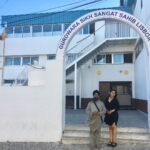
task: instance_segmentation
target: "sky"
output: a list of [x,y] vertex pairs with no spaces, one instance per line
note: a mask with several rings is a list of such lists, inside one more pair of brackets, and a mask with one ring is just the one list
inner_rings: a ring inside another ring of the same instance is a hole
[[[78,5],[90,2],[95,0],[0,0],[0,18],[1,16],[10,15],[23,14],[27,14],[31,13],[40,12],[40,11],[50,9],[48,12],[53,11],[60,11],[64,9],[70,8]],[[111,7],[119,6],[119,0],[103,0],[99,2],[97,2],[97,3],[82,7],[80,9],[100,8]],[[51,10],[51,8],[52,8],[68,4],[72,3],[76,3],[74,2],[78,2],[78,3],[67,7],[56,9]]]

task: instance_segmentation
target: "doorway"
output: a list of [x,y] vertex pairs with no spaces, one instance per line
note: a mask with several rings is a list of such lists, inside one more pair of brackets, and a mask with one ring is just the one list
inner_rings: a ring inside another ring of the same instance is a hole
[[116,90],[118,95],[117,98],[120,104],[120,106],[131,106],[132,90],[132,82],[125,82],[119,81],[117,82],[99,82],[99,89],[101,92],[101,97],[103,101],[104,101],[107,96],[108,96],[109,92],[111,89],[115,89]]

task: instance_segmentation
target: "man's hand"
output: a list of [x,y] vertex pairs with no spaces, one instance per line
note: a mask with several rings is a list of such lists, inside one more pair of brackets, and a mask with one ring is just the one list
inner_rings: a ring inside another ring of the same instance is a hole
[[93,118],[95,116],[99,116],[100,114],[100,112],[93,112],[92,114]]

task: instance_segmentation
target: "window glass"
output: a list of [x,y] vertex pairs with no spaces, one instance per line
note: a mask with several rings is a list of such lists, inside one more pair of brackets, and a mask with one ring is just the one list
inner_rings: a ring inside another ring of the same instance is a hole
[[34,56],[36,57],[31,57],[31,64],[33,65],[38,64],[39,60],[39,57],[38,57]]
[[97,55],[97,62],[98,64],[102,64],[106,63],[106,55]]
[[6,28],[6,34],[12,34],[13,32],[13,27],[10,27]]
[[124,63],[132,63],[133,61],[133,57],[132,53],[130,54],[124,54]]
[[23,26],[23,33],[30,33],[30,26]]
[[123,63],[123,54],[114,54],[114,63]]
[[64,31],[71,25],[69,24],[64,24]]
[[11,57],[5,57],[5,63],[6,67],[8,65],[13,65],[13,58]]
[[52,32],[52,25],[44,25],[43,28],[43,32]]
[[56,31],[61,31],[61,24],[55,24],[53,25],[53,29],[54,33]]
[[48,60],[52,60],[55,59],[56,56],[54,55],[48,55],[47,58]]
[[112,63],[112,59],[111,54],[107,54],[106,57],[106,63]]
[[83,27],[83,34],[89,34],[89,25],[87,25]]
[[42,26],[32,26],[33,33],[42,32]]
[[20,65],[21,61],[21,58],[19,57],[14,57],[14,65]]
[[22,33],[22,27],[20,25],[19,27],[15,27],[15,28],[14,32],[17,33]]
[[31,64],[30,63],[30,57],[23,57],[23,65]]

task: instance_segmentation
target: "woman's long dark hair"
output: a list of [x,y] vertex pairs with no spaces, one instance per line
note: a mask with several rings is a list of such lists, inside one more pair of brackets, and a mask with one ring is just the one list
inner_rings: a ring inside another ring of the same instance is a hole
[[[115,89],[111,89],[110,92],[111,93],[113,90],[115,93],[114,99],[118,98],[117,97],[117,91]],[[108,95],[110,96],[110,94]]]

